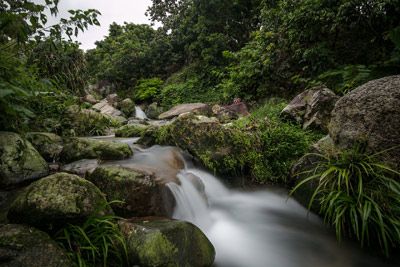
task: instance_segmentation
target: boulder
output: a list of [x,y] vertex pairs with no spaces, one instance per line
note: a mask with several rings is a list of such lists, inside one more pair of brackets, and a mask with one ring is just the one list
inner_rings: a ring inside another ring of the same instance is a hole
[[135,143],[145,147],[149,147],[156,144],[157,142],[158,136],[162,128],[163,127],[151,126],[147,128],[146,128],[144,132],[142,133],[140,139]]
[[95,97],[92,94],[88,94],[84,96],[83,101],[86,102],[87,102],[93,105],[97,104],[100,101],[97,101]]
[[120,109],[124,114],[124,115],[128,117],[133,116],[134,118],[135,114],[135,103],[129,98],[127,98],[123,100],[119,103],[119,107]]
[[211,243],[199,228],[190,223],[176,220],[146,218],[143,220],[124,220],[120,221],[120,227],[127,239],[128,247],[128,254],[135,264],[142,266],[184,266],[201,267],[212,266],[215,256],[215,249]]
[[234,114],[235,114],[238,116],[247,116],[251,114],[248,111],[246,104],[238,100],[239,101],[234,101],[236,102],[230,105],[222,107],[227,111],[225,112],[228,112]]
[[92,106],[92,109],[101,113],[101,114],[108,115],[113,117],[122,116],[122,112],[121,111],[117,109],[108,102],[105,100],[103,100],[98,103]]
[[146,112],[145,112],[148,118],[153,119],[157,119],[159,115],[163,112],[163,108],[158,105],[158,103],[154,102],[147,107]]
[[22,139],[18,134],[10,132],[0,132],[0,187],[11,187],[21,183],[27,182],[46,176],[49,172],[48,166],[46,162],[39,153],[32,145],[29,141]]
[[99,160],[97,159],[84,159],[76,161],[61,166],[60,171],[75,174],[81,177],[85,177],[88,174],[92,173],[99,165]]
[[318,128],[326,131],[331,117],[331,112],[335,104],[339,97],[334,94],[331,90],[324,86],[319,86],[305,91],[298,95],[283,109],[280,116],[286,119],[292,120],[302,125],[304,129],[309,128],[307,127]]
[[63,142],[61,137],[57,135],[52,133],[40,132],[31,132],[27,133],[26,137],[43,157],[46,161],[50,162],[54,162],[58,160],[60,154],[63,148]]
[[149,126],[141,124],[136,123],[134,124],[129,124],[122,126],[119,128],[115,130],[115,136],[118,137],[140,137],[146,130]]
[[28,224],[36,227],[40,229],[49,230],[57,229],[69,223],[80,223],[92,215],[108,212],[104,210],[107,202],[102,192],[91,182],[72,174],[62,173],[56,173],[35,182],[31,184],[21,192],[12,204],[8,214],[8,218],[11,222],[21,224]]
[[5,267],[36,267],[40,266],[53,267],[68,267],[74,265],[69,258],[66,252],[58,246],[56,242],[49,237],[49,235],[41,231],[31,227],[23,225],[11,224],[8,224],[0,226],[0,266]]
[[365,145],[368,152],[374,153],[389,149],[387,152],[388,156],[386,160],[393,163],[400,171],[400,75],[396,75],[374,80],[358,87],[338,100],[332,112],[332,117],[329,128],[329,133],[335,144],[341,148],[348,148],[358,144]]
[[119,97],[118,96],[116,93],[112,93],[114,94],[110,94],[106,96],[106,101],[111,105],[115,107],[118,106]]
[[108,201],[118,200],[124,203],[113,203],[112,207],[116,214],[123,217],[142,216],[166,216],[170,215],[172,211],[173,203],[167,203],[168,192],[166,187],[157,184],[154,174],[146,172],[140,172],[136,170],[115,166],[100,166],[87,178],[91,181],[105,193]]
[[94,159],[113,160],[117,160],[124,159],[130,157],[133,153],[128,144],[110,141],[103,140],[99,140],[87,138],[69,138],[64,141],[64,147],[61,154],[61,161],[68,163],[82,159]]
[[262,142],[258,135],[253,134],[254,131],[249,131],[232,127],[225,127],[215,118],[210,118],[191,114],[182,116],[169,125],[161,127],[158,131],[144,135],[138,143],[150,145],[156,142],[159,144],[176,146],[188,152],[201,162],[204,166],[214,171],[223,176],[232,177],[236,177],[246,172],[251,172],[245,174],[250,176],[255,177],[257,171],[263,171],[257,165],[263,165],[261,162],[261,157],[256,157],[257,153],[262,155]]
[[226,108],[219,105],[215,105],[212,107],[212,111],[213,113],[218,119],[221,123],[227,123],[231,121],[231,120],[235,120],[239,117],[238,113]]
[[76,135],[80,136],[91,135],[104,135],[108,133],[109,129],[113,127],[117,127],[121,126],[126,119],[118,117],[113,117],[109,115],[102,114],[91,109],[81,109],[76,105],[72,105],[67,108],[65,113],[66,117],[70,122],[69,128],[71,132],[64,134],[71,135]]
[[179,116],[180,114],[189,112],[197,114],[203,114],[207,115],[209,112],[209,107],[207,104],[199,103],[191,103],[187,104],[182,104],[178,105],[167,111],[163,113],[158,116],[159,119],[170,119]]

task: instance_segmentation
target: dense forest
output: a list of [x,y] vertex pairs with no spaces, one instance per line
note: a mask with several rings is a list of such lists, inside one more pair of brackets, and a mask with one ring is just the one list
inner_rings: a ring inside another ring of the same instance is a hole
[[[32,133],[42,132],[56,134],[63,143],[63,150],[46,161],[63,165],[80,159],[119,160],[132,156],[132,151],[126,144],[96,145],[91,141],[69,141],[76,137],[113,135],[121,137],[139,137],[142,145],[172,145],[189,152],[202,167],[217,174],[232,186],[253,187],[275,184],[289,190],[300,202],[325,219],[326,225],[333,228],[339,240],[346,239],[357,240],[361,247],[390,262],[400,247],[400,183],[398,102],[400,65],[400,0],[153,0],[146,13],[153,25],[126,23],[109,25],[108,35],[95,43],[95,48],[83,51],[75,40],[90,27],[98,27],[101,13],[95,9],[83,10],[69,10],[69,18],[58,18],[58,0],[35,1],[27,0],[1,0],[0,5],[0,131],[11,132],[28,139],[38,150]],[[89,217],[83,225],[72,220],[67,226],[59,227],[59,221],[44,227],[36,221],[21,221],[48,233],[61,244],[78,266],[107,266],[107,256],[111,255],[111,266],[129,266],[128,247],[116,223],[119,217],[108,215],[100,217]],[[154,127],[146,121],[133,126],[128,121],[137,106],[143,108],[152,120],[178,104],[201,103],[211,109],[197,118],[203,123],[192,122],[192,117],[171,120],[171,124]],[[0,186],[15,188],[2,180],[13,170],[3,156],[12,150],[3,148],[11,142],[0,134]],[[118,216],[137,215],[115,199],[107,199],[110,203],[100,203],[104,211],[110,205]],[[119,110],[117,116],[105,116],[92,107],[105,101]],[[4,244],[1,231],[4,216],[20,224],[19,209],[3,216],[3,204],[0,200],[0,247]],[[99,168],[94,172],[98,177],[88,176],[103,192],[110,192],[94,182],[109,174]],[[247,107],[236,114],[225,108],[238,103]],[[365,131],[354,138],[354,130],[346,135],[344,128],[354,127]],[[213,254],[204,266],[211,265],[216,251],[209,249],[205,254]],[[322,103],[314,104],[315,92],[322,94]],[[163,263],[149,261],[142,266],[163,266]],[[59,22],[49,26],[48,16],[55,16]],[[361,110],[364,104],[367,112],[350,110],[352,103]],[[309,106],[298,111],[300,98]],[[119,102],[113,106],[110,95],[118,96]],[[119,172],[113,176],[129,177],[129,173]],[[385,110],[375,114],[377,106],[386,106]],[[143,217],[161,214],[139,213]],[[320,110],[314,114],[315,105]]]

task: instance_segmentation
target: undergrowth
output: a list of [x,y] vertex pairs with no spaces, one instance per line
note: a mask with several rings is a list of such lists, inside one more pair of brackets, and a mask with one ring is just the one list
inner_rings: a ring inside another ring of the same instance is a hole
[[348,237],[357,239],[362,246],[378,246],[384,255],[388,256],[391,248],[400,248],[400,173],[392,169],[380,161],[380,157],[383,152],[372,154],[367,154],[360,147],[356,148],[339,152],[334,155],[327,156],[318,154],[312,154],[320,159],[313,168],[304,172],[305,178],[294,187],[292,193],[306,184],[315,181],[317,186],[309,202],[309,209],[316,201],[320,206],[320,213],[325,217],[325,222],[335,228],[338,240]]

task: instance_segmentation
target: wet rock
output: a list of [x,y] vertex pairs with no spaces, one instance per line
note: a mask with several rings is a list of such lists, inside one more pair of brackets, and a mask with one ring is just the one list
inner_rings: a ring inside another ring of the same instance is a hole
[[140,138],[136,143],[145,147],[149,147],[156,144],[157,142],[157,138],[159,134],[160,130],[160,127],[152,126],[150,126],[143,132]]
[[331,117],[331,112],[335,104],[339,97],[334,94],[331,90],[324,86],[319,86],[305,91],[298,95],[283,109],[281,113],[281,117],[291,120],[295,121],[298,123],[302,124],[304,129],[309,127],[318,128],[326,131]]
[[126,158],[130,157],[133,153],[128,144],[110,141],[90,139],[91,138],[70,138],[65,140],[63,150],[61,154],[61,160],[68,163],[82,159],[96,159],[113,160],[117,160]]
[[159,115],[163,112],[163,108],[157,105],[159,104],[155,102],[153,103],[151,103],[147,108],[145,112],[148,118],[153,119],[157,119]]
[[49,172],[48,166],[46,162],[34,147],[32,146],[30,142],[21,138],[18,134],[10,132],[0,132],[0,187],[11,187],[21,183],[27,182],[46,176]]
[[349,148],[357,144],[365,145],[367,152],[372,153],[390,149],[387,153],[386,161],[393,163],[400,170],[400,75],[397,75],[371,81],[355,89],[338,100],[332,112],[332,117],[329,128],[329,133],[335,144],[342,148]]
[[210,109],[208,105],[207,104],[199,103],[190,103],[188,104],[184,104],[178,105],[167,111],[159,115],[158,118],[163,120],[164,119],[170,119],[178,116],[183,113],[189,112],[197,114],[206,115],[208,115],[210,111],[209,109]]
[[51,162],[57,161],[61,152],[63,148],[63,142],[61,137],[57,135],[52,133],[40,132],[31,132],[27,133],[26,137],[40,154],[41,154],[46,161]]
[[28,226],[12,224],[8,224],[0,226],[0,266],[5,267],[36,267],[40,266],[53,267],[69,267],[73,265],[66,253],[63,249],[58,246],[56,242],[49,237],[46,233]]
[[[163,127],[153,134],[154,140],[151,139],[152,136],[146,136],[142,138],[148,143],[155,142],[159,144],[176,146],[188,152],[192,155],[208,168],[224,176],[236,177],[242,174],[243,170],[252,172],[256,164],[261,166],[261,157],[254,158],[255,153],[263,153],[256,150],[262,148],[262,143],[258,136],[252,134],[252,131],[246,131],[233,127],[225,127],[215,118],[210,118],[202,116],[191,115],[187,116],[183,116],[179,118],[171,124]],[[143,140],[139,140],[138,143],[143,143]]]
[[10,222],[22,224],[28,224],[36,227],[40,229],[49,230],[57,229],[69,223],[78,223],[84,221],[88,216],[103,213],[107,202],[102,192],[91,182],[72,174],[62,173],[56,173],[33,183],[23,190],[12,204],[8,214],[8,218]]
[[134,117],[135,115],[135,104],[130,98],[126,98],[119,103],[119,107],[122,112],[123,112],[125,116],[130,117],[130,116]]
[[99,187],[101,191],[105,193],[108,201],[118,200],[124,203],[115,203],[111,205],[117,215],[125,217],[140,216],[167,216],[171,214],[173,203],[167,203],[168,197],[166,190],[169,190],[161,185],[157,184],[154,174],[147,172],[140,172],[136,170],[115,166],[100,166],[87,178]]
[[75,174],[81,177],[85,177],[88,174],[92,173],[99,165],[99,160],[97,159],[82,159],[62,166],[61,169],[62,172],[66,172],[68,173]]
[[131,259],[137,264],[141,266],[184,266],[203,267],[212,265],[215,257],[215,250],[212,244],[202,232],[197,227],[190,223],[176,220],[145,218],[147,219],[132,221],[124,220],[120,222],[120,227],[127,239],[128,245],[128,252]]
[[148,126],[141,124],[129,124],[122,126],[115,130],[115,136],[118,137],[139,137],[145,132],[148,127]]

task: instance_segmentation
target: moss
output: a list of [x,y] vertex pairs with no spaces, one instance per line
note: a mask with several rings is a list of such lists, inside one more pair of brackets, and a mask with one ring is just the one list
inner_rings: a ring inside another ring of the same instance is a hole
[[26,223],[42,229],[50,229],[71,222],[80,221],[87,217],[100,211],[107,203],[101,191],[92,183],[75,175],[63,173],[57,173],[33,183],[21,192],[11,206],[8,215],[10,221],[16,223]]
[[145,132],[148,127],[148,126],[143,125],[139,124],[127,124],[129,125],[125,125],[115,130],[115,136],[118,137],[140,137]]
[[130,229],[128,241],[129,247],[132,257],[136,260],[138,264],[146,266],[211,266],[214,260],[215,254],[214,248],[205,235],[195,226],[187,222],[172,220],[150,220],[146,221],[140,221],[129,224]]
[[63,150],[61,154],[61,160],[65,162],[69,162],[76,161],[82,159],[93,159],[95,158],[107,160],[117,160],[126,158],[131,157],[133,153],[128,144],[121,143],[110,141],[97,140],[88,138],[69,138],[64,141],[65,145]]
[[48,174],[48,166],[46,162],[31,144],[31,143],[21,138],[18,134],[10,132],[0,132],[0,186],[6,187],[21,183],[42,177]]
[[7,224],[0,227],[0,248],[2,257],[1,266],[23,266],[32,267],[36,266],[63,267],[72,266],[72,264],[68,258],[67,254],[45,233],[31,227],[20,225]]
[[91,181],[105,193],[108,201],[115,201],[113,200],[123,201],[123,203],[116,203],[110,204],[117,215],[125,217],[140,216],[166,216],[167,214],[161,192],[161,190],[151,175],[145,174],[129,169],[113,166],[102,166],[97,168],[88,178]]
[[63,147],[62,144],[62,139],[61,137],[57,135],[52,133],[38,132],[31,132],[26,135],[26,137],[38,151],[47,161],[52,161],[56,160],[61,152]]

